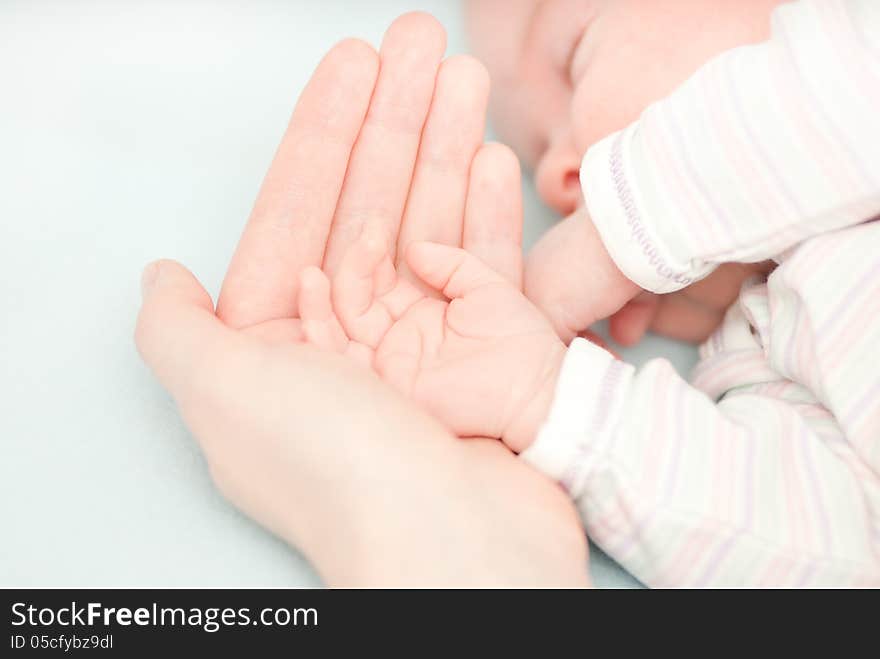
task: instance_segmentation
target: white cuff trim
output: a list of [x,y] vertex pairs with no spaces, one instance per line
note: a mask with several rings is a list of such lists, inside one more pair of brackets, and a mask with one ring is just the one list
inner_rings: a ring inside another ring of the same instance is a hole
[[584,157],[580,171],[580,179],[588,211],[610,255],[622,272],[632,281],[647,290],[657,293],[668,293],[685,287],[700,278],[704,273],[692,272],[692,263],[680,263],[660,241],[644,212],[645,204],[639,188],[633,180],[631,159],[632,143],[639,127],[637,122],[624,130],[606,137],[590,149]]
[[599,450],[605,444],[617,425],[625,396],[623,394],[634,371],[633,367],[618,360],[605,350],[584,339],[578,338],[571,343],[563,362],[548,418],[542,426],[534,443],[521,454],[522,458],[544,473],[563,484],[573,496],[578,494],[572,491],[573,485],[585,482],[583,470],[588,468],[587,455],[596,452],[584,450],[588,445]]

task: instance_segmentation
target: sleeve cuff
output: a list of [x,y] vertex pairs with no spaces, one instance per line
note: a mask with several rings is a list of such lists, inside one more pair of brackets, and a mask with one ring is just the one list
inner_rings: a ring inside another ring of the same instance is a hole
[[633,367],[618,360],[605,350],[580,337],[573,341],[566,354],[557,383],[554,398],[548,418],[542,426],[534,443],[520,454],[523,459],[564,486],[571,494],[576,495],[575,486],[584,482],[590,467],[591,457],[607,446],[620,417],[625,391],[634,371]]
[[705,271],[694,272],[693,262],[677,260],[668,247],[662,243],[645,212],[644,187],[636,184],[633,172],[631,155],[639,127],[638,122],[623,130],[609,136],[590,148],[583,160],[580,172],[580,180],[589,213],[610,255],[622,272],[632,281],[644,289],[656,293],[667,293],[683,288],[704,276],[712,267],[706,266]]

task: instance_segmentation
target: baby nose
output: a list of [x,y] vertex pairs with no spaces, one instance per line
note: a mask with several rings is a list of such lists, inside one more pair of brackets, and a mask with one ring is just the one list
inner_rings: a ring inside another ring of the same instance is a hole
[[540,159],[535,171],[535,182],[538,193],[544,202],[562,215],[568,215],[578,207],[581,197],[581,191],[579,179],[579,170],[581,159],[568,137],[564,136],[553,142]]

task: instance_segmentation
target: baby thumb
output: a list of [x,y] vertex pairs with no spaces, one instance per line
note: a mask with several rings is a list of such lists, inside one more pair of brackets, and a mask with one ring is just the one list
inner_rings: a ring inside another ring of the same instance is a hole
[[407,262],[415,274],[432,288],[442,291],[447,298],[451,299],[463,297],[480,287],[494,283],[509,283],[506,279],[491,269],[481,261],[469,253],[461,249],[437,243],[425,242],[411,244],[407,252]]
[[180,264],[167,259],[148,264],[141,277],[143,301],[136,325],[135,342],[142,357],[166,388],[177,398],[212,358],[221,343],[229,340],[233,333],[215,316],[210,296],[192,274]]

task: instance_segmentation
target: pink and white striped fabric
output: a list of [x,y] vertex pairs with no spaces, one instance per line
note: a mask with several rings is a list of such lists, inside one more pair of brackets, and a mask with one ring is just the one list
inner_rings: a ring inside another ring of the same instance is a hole
[[589,534],[600,546],[649,586],[880,585],[880,222],[871,220],[880,214],[880,3],[875,0],[803,0],[779,7],[773,16],[773,37],[765,44],[735,49],[712,60],[668,98],[650,107],[635,124],[595,145],[586,156],[580,173],[588,209],[619,268],[645,289],[671,292],[703,277],[721,262],[775,259],[779,265],[766,280],[748,282],[718,331],[701,349],[701,360],[688,385],[665,360],[654,360],[638,371],[584,340],[575,340],[568,352],[549,419],[523,457],[562,482],[577,502]]

